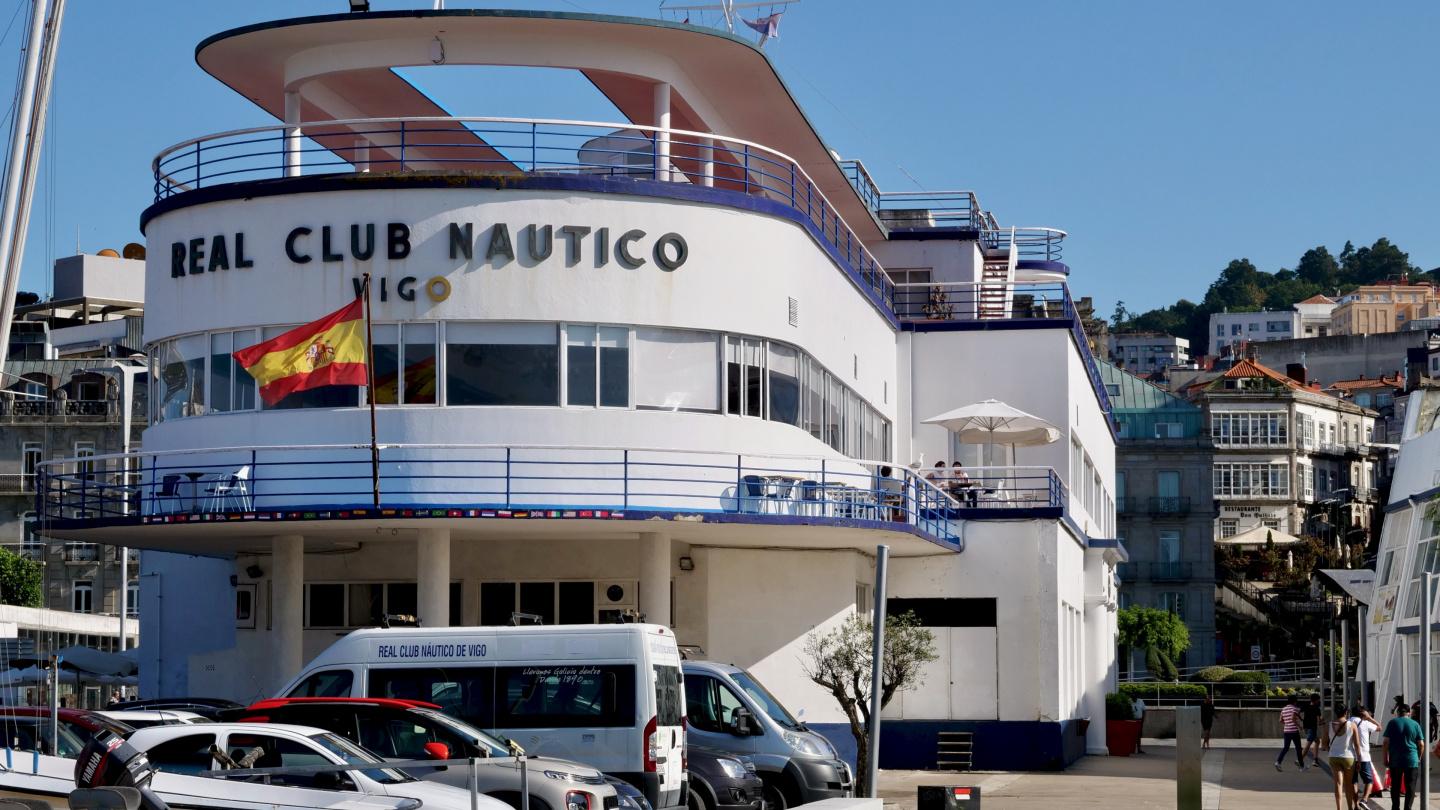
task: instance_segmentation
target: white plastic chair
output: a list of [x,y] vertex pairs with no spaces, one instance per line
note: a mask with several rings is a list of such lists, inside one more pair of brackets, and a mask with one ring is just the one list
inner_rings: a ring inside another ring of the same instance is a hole
[[227,502],[231,499],[235,499],[239,507],[238,511],[249,511],[248,481],[250,473],[250,465],[244,465],[226,480],[217,481],[214,488],[210,490],[212,496],[211,501],[212,507],[211,511],[218,512],[226,511]]

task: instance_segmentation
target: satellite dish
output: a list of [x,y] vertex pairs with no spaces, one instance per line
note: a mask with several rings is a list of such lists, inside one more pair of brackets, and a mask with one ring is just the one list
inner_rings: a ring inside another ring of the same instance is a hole
[[122,255],[124,259],[139,260],[144,260],[146,257],[146,247],[138,243],[129,243],[123,248]]
[[97,256],[116,258],[120,258],[120,254],[115,251],[115,250],[107,248],[98,252]]

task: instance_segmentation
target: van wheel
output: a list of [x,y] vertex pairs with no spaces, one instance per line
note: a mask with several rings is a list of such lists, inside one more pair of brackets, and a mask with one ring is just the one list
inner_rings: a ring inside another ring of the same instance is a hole
[[764,810],[786,810],[790,806],[782,789],[772,780],[765,780],[763,784],[762,795],[764,802]]
[[704,798],[692,783],[688,792],[687,802],[688,810],[711,810]]

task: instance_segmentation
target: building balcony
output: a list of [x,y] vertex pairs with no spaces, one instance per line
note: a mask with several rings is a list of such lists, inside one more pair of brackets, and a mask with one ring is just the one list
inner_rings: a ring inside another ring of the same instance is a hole
[[881,462],[787,456],[762,456],[668,450],[481,446],[383,445],[373,468],[369,446],[338,446],[235,449],[99,456],[83,460],[91,471],[79,471],[76,459],[42,463],[37,500],[43,529],[64,532],[117,526],[245,521],[299,521],[382,520],[396,518],[674,520],[699,522],[837,526],[907,532],[959,550],[958,520],[1056,518],[1063,514],[1064,489],[1053,469],[1031,467],[969,468],[970,481],[945,490],[907,469],[892,466],[894,478],[877,476]]
[[1215,492],[1213,497],[1217,500],[1226,501],[1256,500],[1269,501],[1286,501],[1291,500],[1295,497],[1288,493],[1279,493],[1259,491],[1237,492]]
[[44,563],[45,558],[45,551],[46,547],[43,542],[33,541],[29,542],[0,544],[8,551],[27,560]]
[[113,401],[97,400],[35,400],[2,398],[0,402],[0,424],[9,425],[32,423],[51,424],[120,422],[121,418],[117,403]]
[[410,175],[417,180],[433,179],[436,185],[453,185],[453,175],[493,179],[500,187],[515,186],[515,178],[534,178],[537,187],[665,196],[694,201],[726,202],[727,193],[745,198],[744,207],[781,212],[805,225],[857,284],[888,312],[893,310],[893,286],[883,269],[801,165],[782,153],[751,142],[706,133],[622,123],[472,117],[350,119],[252,128],[210,135],[181,143],[159,154],[152,163],[155,203],[147,217],[197,190],[288,178],[315,178],[327,175]]
[[21,495],[34,493],[36,486],[36,476],[32,473],[7,473],[0,475],[0,495]]
[[1140,499],[1126,496],[1117,496],[1115,499],[1115,507],[1117,515],[1129,516],[1134,514],[1139,510],[1140,504]]
[[1149,498],[1148,512],[1151,517],[1158,518],[1164,518],[1168,517],[1181,518],[1188,516],[1191,511],[1191,499],[1187,496],[1164,496]]
[[63,562],[70,563],[90,563],[100,561],[101,557],[101,547],[96,543],[70,542],[63,545],[61,549],[61,557]]
[[1193,574],[1193,564],[1189,562],[1151,562],[1149,566],[1150,579],[1154,581],[1175,581],[1191,579]]

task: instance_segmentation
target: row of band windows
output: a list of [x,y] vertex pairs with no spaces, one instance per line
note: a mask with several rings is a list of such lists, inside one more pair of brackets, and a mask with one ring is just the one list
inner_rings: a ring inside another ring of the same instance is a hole
[[[514,322],[424,322],[373,325],[375,404],[407,406],[551,406],[703,412],[770,420],[798,426],[838,451],[854,457],[877,459],[889,457],[890,423],[831,372],[797,347],[759,338],[700,331],[605,325]],[[231,354],[289,331],[289,325],[208,333],[163,340],[152,347],[152,424],[175,419],[238,411],[355,407],[367,404],[363,387],[332,386],[294,393],[272,406],[259,401],[254,380]]]

